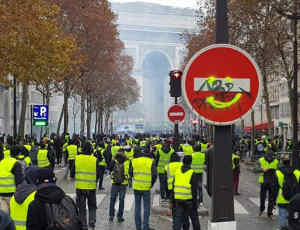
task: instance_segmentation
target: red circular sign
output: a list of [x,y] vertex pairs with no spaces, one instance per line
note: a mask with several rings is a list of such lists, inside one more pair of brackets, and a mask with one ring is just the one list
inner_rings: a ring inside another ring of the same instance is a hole
[[168,117],[171,122],[176,123],[174,122],[179,122],[183,121],[185,117],[185,113],[184,108],[178,105],[173,105],[168,111]]
[[233,123],[240,119],[248,113],[255,104],[260,96],[261,86],[261,73],[256,63],[247,52],[235,46],[224,44],[216,44],[207,47],[201,50],[194,55],[185,68],[182,79],[182,89],[183,95],[188,105],[195,113],[208,122],[217,125],[228,125]]

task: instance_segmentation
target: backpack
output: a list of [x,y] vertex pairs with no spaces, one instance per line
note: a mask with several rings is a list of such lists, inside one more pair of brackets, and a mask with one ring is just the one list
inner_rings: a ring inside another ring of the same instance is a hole
[[46,213],[48,222],[48,226],[46,230],[82,230],[82,226],[81,222],[79,218],[78,210],[76,205],[72,198],[66,195],[60,202],[60,203],[49,204],[48,202],[46,205]]
[[112,178],[114,182],[114,183],[119,185],[123,183],[125,179],[124,169],[124,165],[120,163],[117,161],[115,161],[115,163],[112,174]]
[[285,199],[285,200],[289,201],[295,194],[299,192],[299,185],[295,175],[294,175],[293,171],[291,171],[287,173],[284,173],[284,180],[282,188],[282,194]]
[[259,143],[257,146],[257,151],[260,152],[264,151],[264,149],[265,147],[263,143]]

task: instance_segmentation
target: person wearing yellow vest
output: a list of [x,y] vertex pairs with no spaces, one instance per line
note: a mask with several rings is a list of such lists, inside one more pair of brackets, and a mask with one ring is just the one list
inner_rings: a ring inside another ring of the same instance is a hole
[[41,143],[40,144],[40,149],[38,150],[37,157],[37,163],[38,167],[43,168],[47,167],[50,168],[51,168],[50,157],[49,158],[49,153],[46,147],[46,146],[43,142]]
[[118,153],[121,148],[121,147],[117,141],[116,143],[111,146],[111,153],[113,159],[114,157],[114,156]]
[[99,182],[98,186],[99,190],[104,190],[103,183],[103,181],[105,170],[107,166],[107,161],[105,156],[106,150],[105,146],[103,142],[100,142],[97,147],[97,149],[96,153],[95,153],[99,163],[98,162],[97,173],[97,181]]
[[205,155],[202,150],[202,145],[195,145],[194,147],[194,151],[195,151],[192,155],[192,162],[191,167],[198,178],[199,183],[198,184],[197,194],[198,198],[198,205],[202,205],[203,203],[202,183],[203,179],[203,173],[205,162]]
[[126,156],[129,160],[132,160],[134,156],[134,151],[133,147],[129,146],[125,146],[124,148],[124,152]]
[[[176,204],[173,202],[172,197],[174,197],[173,190],[174,179],[176,171],[180,168],[181,168],[182,164],[180,157],[177,153],[173,153],[175,154],[172,154],[171,159],[169,164],[165,166],[165,171],[167,175],[168,181],[168,186],[170,202],[170,209],[172,210],[173,222],[173,228],[175,227],[174,224],[176,208]],[[190,226],[188,225],[186,226],[184,226],[183,229],[186,229]]]
[[209,145],[206,140],[203,140],[201,143],[201,150],[203,153],[207,151],[209,147]]
[[[290,165],[289,155],[285,155],[282,160],[283,166],[276,170],[276,174],[278,185],[279,190],[277,194],[277,197],[276,202],[278,206],[279,210],[279,229],[288,229],[289,204],[290,200],[298,193],[300,192],[299,187],[300,171],[298,170],[294,170]],[[285,186],[290,186],[288,187],[290,191],[286,194],[287,187]],[[287,183],[289,184],[284,184]]]
[[[129,173],[131,178],[133,182],[133,186],[135,201],[135,220],[136,230],[154,230],[149,227],[149,223],[151,202],[151,195],[150,191],[154,184],[156,180],[157,176],[157,172],[155,163],[153,159],[141,148],[138,147],[134,149],[134,159],[131,160],[129,169]],[[142,199],[144,205],[143,209],[144,211],[143,220],[143,224],[141,218],[141,214],[142,206],[141,208]]]
[[31,151],[32,147],[29,143],[26,143],[24,146],[27,150],[29,153]]
[[111,172],[112,177],[111,178],[112,185],[111,190],[110,196],[109,221],[112,222],[114,218],[115,214],[115,203],[118,196],[119,198],[119,208],[118,212],[117,217],[118,222],[120,223],[124,221],[123,215],[124,211],[124,204],[126,192],[126,187],[128,186],[129,174],[129,164],[130,162],[123,152],[118,152],[115,156],[114,160],[112,161],[110,166],[109,169]]
[[[173,198],[176,208],[175,217],[173,226],[174,226],[173,230],[181,230],[185,224],[185,226],[188,226],[189,220],[190,217],[194,230],[200,230],[200,226],[198,213],[197,208],[198,208],[197,203],[197,199],[198,179],[192,168],[191,170],[192,156],[186,155],[183,160],[183,166],[177,170],[175,174],[174,181],[173,192],[174,196]],[[184,230],[189,229],[188,227]]]
[[3,160],[3,155],[1,156],[0,154],[0,202],[4,204],[2,205],[6,207],[4,211],[9,212],[9,202],[10,198],[14,193],[16,191],[16,187],[23,182],[24,178],[24,176],[21,164],[15,159],[16,155],[12,155],[14,156],[10,158],[4,158]]
[[170,145],[166,140],[163,144],[163,145],[162,149],[159,150],[156,159],[157,169],[159,177],[160,189],[160,194],[162,201],[166,201],[168,198],[167,182],[167,178],[165,172],[165,166],[170,162],[171,156],[172,155],[174,151],[170,146]]
[[27,217],[28,211],[29,206],[33,200],[34,200],[37,188],[35,184],[31,183],[37,181],[37,177],[40,172],[40,168],[36,168],[35,176],[32,172],[30,175],[26,175],[25,180],[26,178],[26,184],[25,182],[19,185],[16,190],[10,201],[10,215],[13,221],[15,222],[16,230],[26,230]]
[[261,186],[260,191],[260,210],[259,215],[260,217],[263,213],[265,209],[265,206],[266,196],[268,192],[268,207],[267,212],[268,218],[272,219],[273,217],[273,209],[275,204],[276,194],[276,171],[278,167],[278,160],[274,158],[273,151],[269,150],[268,149],[265,156],[260,158],[259,160],[259,164],[261,173],[259,177],[259,182]]
[[[96,212],[97,206],[96,199],[97,177],[97,167],[99,162],[96,157],[92,155],[93,151],[91,143],[85,141],[82,148],[82,154],[77,155],[75,159],[75,176],[76,198],[76,203],[78,207],[80,220],[81,220],[83,229],[88,229],[88,225],[91,229],[95,229],[96,218]],[[88,202],[89,222],[87,225],[86,202]]]
[[[56,185],[56,178],[54,173],[51,169],[47,168],[35,168],[33,167],[28,169],[33,171],[29,173],[32,174],[32,179],[37,186],[37,189],[33,201],[29,204],[28,208],[26,226],[26,230],[43,230],[48,229],[49,225],[49,214],[47,215],[48,210],[46,204],[48,205],[59,204],[62,199],[66,197],[66,195],[60,187]],[[26,179],[27,177],[27,170],[26,172]]]
[[183,151],[185,155],[190,155],[191,157],[194,151],[193,146],[191,144],[187,143],[186,143],[182,145],[181,144],[182,151]]
[[75,140],[71,140],[70,143],[71,144],[67,146],[67,149],[68,163],[70,174],[70,178],[74,179],[75,175],[75,158],[78,153],[78,148],[76,144],[75,145]]
[[240,168],[240,157],[237,153],[233,153],[232,156],[232,162],[233,178],[234,194],[236,195],[240,195],[240,193],[238,191],[239,184]]

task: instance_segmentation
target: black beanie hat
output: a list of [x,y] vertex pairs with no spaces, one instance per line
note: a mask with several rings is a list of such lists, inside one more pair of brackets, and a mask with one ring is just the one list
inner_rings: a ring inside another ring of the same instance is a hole
[[183,164],[186,165],[191,165],[192,161],[192,156],[187,155],[185,156],[184,156],[183,160]]
[[54,173],[51,169],[47,168],[39,168],[36,172],[38,176],[37,176],[35,184],[49,183],[54,183],[56,182],[56,178]]

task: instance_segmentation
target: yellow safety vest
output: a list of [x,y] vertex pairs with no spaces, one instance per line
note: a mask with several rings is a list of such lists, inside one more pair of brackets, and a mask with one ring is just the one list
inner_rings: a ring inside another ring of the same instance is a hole
[[50,163],[47,157],[48,153],[48,150],[44,149],[41,149],[38,151],[37,158],[38,167],[42,168],[50,166]]
[[181,168],[182,164],[182,162],[172,162],[167,165],[166,165],[165,169],[167,173],[168,190],[172,190],[173,188],[173,184],[176,171]]
[[17,161],[15,158],[6,158],[1,161],[0,162],[0,194],[10,193],[14,193],[16,190],[15,178],[11,171]]
[[169,164],[171,156],[173,152],[172,148],[168,153],[165,153],[161,148],[159,151],[159,159],[158,163],[157,170],[159,174],[164,174],[165,167],[168,163]]
[[192,154],[192,162],[191,167],[194,171],[194,172],[198,174],[203,173],[203,169],[205,161],[205,154],[201,152],[196,152]]
[[97,164],[100,166],[107,166],[105,159],[104,154],[105,149],[100,147],[98,148],[98,152],[99,150],[102,157],[102,161]]
[[67,149],[68,143],[66,142],[64,143],[62,149],[63,147],[63,152],[67,151]]
[[232,167],[233,171],[236,167],[236,166],[234,162],[235,159],[240,159],[240,157],[238,155],[234,154],[232,156]]
[[[267,161],[266,161],[264,157],[261,157],[259,160],[261,170],[262,169],[274,169],[276,170],[278,166],[278,161],[279,160],[275,159],[270,163]],[[259,177],[259,183],[264,183],[264,173],[261,173]]]
[[11,198],[10,203],[10,215],[15,224],[16,228],[16,230],[26,230],[26,226],[28,210],[29,206],[31,203],[35,198],[36,191],[34,191],[28,196],[22,204],[17,203],[14,196]]
[[131,160],[132,158],[133,160],[134,154],[134,150],[132,147],[130,151],[125,151],[125,154],[127,158]]
[[31,151],[32,148],[31,145],[30,145],[27,144],[23,146],[27,149],[27,151]]
[[78,148],[77,145],[69,145],[67,146],[68,156],[68,160],[74,160],[78,152]]
[[144,191],[148,191],[151,189],[152,183],[152,174],[151,170],[153,162],[153,159],[146,157],[137,157],[139,158],[135,158],[132,160],[133,178],[133,189],[136,190]]
[[176,171],[174,181],[174,196],[176,200],[191,200],[192,198],[192,194],[191,185],[190,183],[193,172],[192,168],[184,173],[182,173],[181,169],[180,169]]
[[[128,185],[129,173],[129,168],[130,162],[131,161],[127,160],[123,163],[124,165],[123,164],[124,169],[124,173],[125,179],[122,184],[123,185]],[[115,183],[113,177],[111,180],[112,183]]]
[[190,145],[184,144],[183,146],[182,144],[183,153],[184,151],[185,155],[190,155],[191,156],[192,155],[194,151],[192,146]]
[[204,144],[204,143],[199,144],[201,145],[201,152],[203,152],[207,150],[208,148],[208,143]]
[[24,162],[26,163],[26,166],[30,166],[32,162],[30,157],[28,156],[24,158]]
[[11,157],[10,156],[10,152],[11,154],[10,149],[5,149],[7,150],[4,150],[3,154],[4,152],[4,159],[7,158]]
[[119,146],[113,146],[111,148],[111,152],[113,158],[116,154],[117,154],[121,147]]
[[75,181],[76,181],[75,185],[76,189],[89,190],[95,190],[96,188],[96,170],[97,158],[91,155],[86,155],[80,154],[82,155],[77,155],[75,158]]
[[[279,189],[276,202],[278,204],[289,204],[289,201],[285,199],[282,193],[283,193],[282,186],[283,188],[284,179],[284,175],[280,170],[276,170],[276,174],[279,186]],[[300,176],[300,171],[298,170],[294,170],[294,172],[293,172],[299,184]]]

